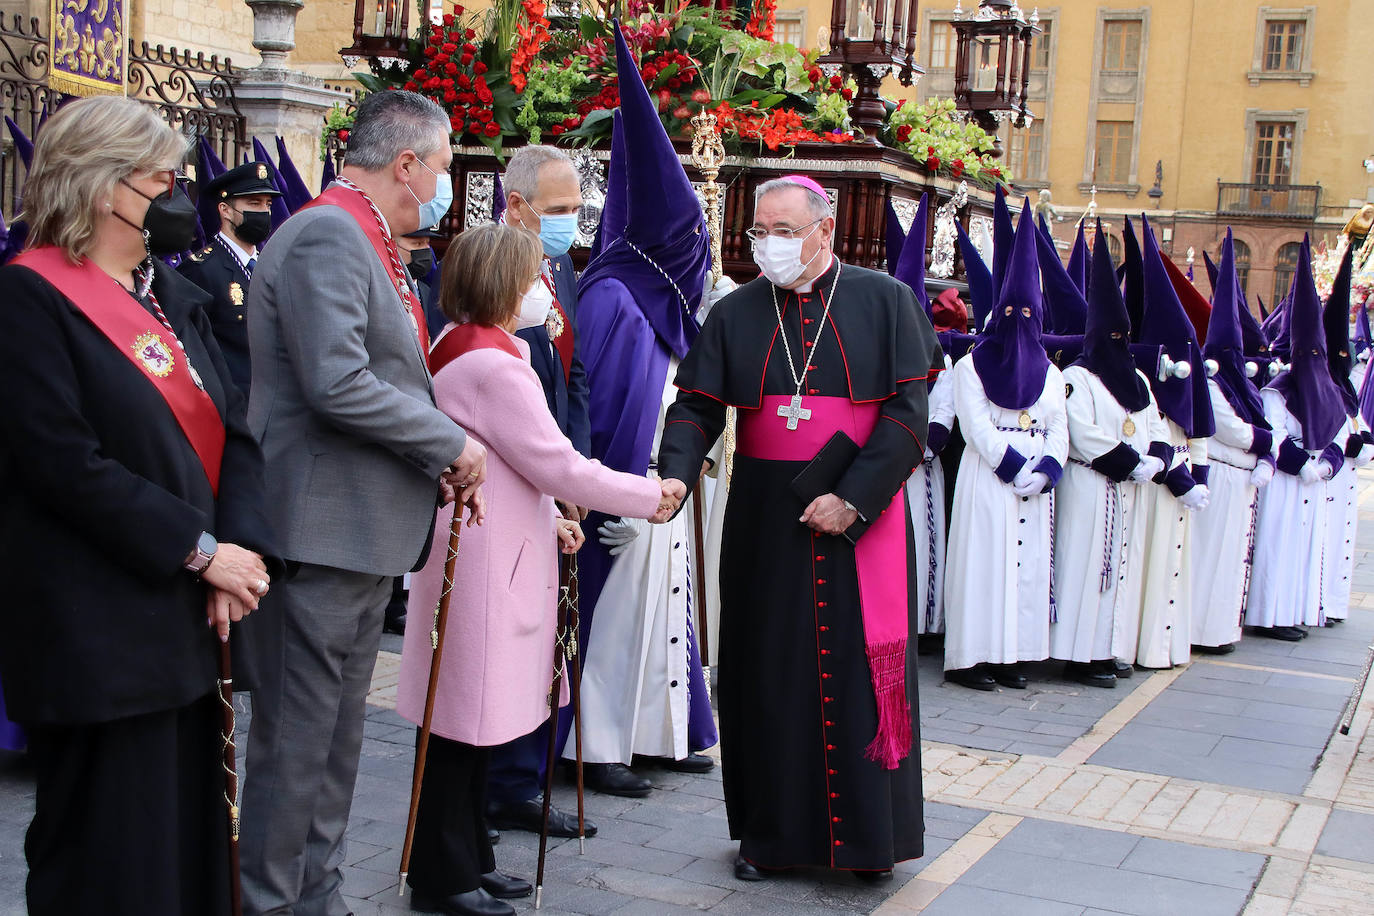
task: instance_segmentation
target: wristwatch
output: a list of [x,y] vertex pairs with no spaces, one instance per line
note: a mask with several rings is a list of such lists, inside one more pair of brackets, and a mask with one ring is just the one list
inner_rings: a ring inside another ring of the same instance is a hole
[[208,567],[214,558],[218,548],[218,541],[209,532],[202,532],[199,536],[195,546],[184,563],[184,568],[199,577]]
[[847,500],[842,499],[842,503],[845,509],[854,512],[861,521],[868,521],[864,517],[862,513],[858,510],[856,506]]

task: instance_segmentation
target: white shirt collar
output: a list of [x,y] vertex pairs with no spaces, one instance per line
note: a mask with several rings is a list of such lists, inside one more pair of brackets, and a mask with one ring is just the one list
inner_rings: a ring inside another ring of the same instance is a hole
[[222,231],[217,234],[217,239],[221,241],[237,259],[240,265],[246,269],[247,263],[249,259],[256,257],[256,252],[250,252],[242,247],[229,233]]
[[833,253],[828,249],[824,249],[826,256],[826,266],[816,277],[793,290],[798,293],[804,294],[812,292],[816,280],[824,276],[829,270],[832,265],[833,257]]

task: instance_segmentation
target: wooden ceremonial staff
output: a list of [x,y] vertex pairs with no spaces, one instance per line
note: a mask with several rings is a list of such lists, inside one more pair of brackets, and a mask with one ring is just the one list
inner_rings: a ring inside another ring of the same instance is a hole
[[454,582],[455,568],[459,549],[463,510],[461,496],[454,502],[454,511],[450,529],[442,592],[436,607],[431,635],[432,655],[424,709],[414,765],[410,805],[399,869],[399,895],[404,896],[412,847],[433,716],[438,679],[443,651],[446,626]]
[[[702,666],[708,668],[710,664],[705,568],[706,544],[704,534],[703,517],[705,512],[704,487],[699,476],[692,493],[693,507],[692,517],[693,521],[695,554],[692,561],[694,576],[696,615],[696,635]],[[725,495],[717,491],[718,498]]]
[[228,848],[230,908],[231,916],[242,916],[239,842],[240,817],[237,803],[238,791],[238,779],[236,770],[234,734],[235,730],[235,712],[233,704],[233,687],[230,644],[226,641],[221,643],[219,661],[219,688],[223,714],[222,727],[223,755],[222,764],[225,775],[225,799],[228,810]]
[[572,554],[561,564],[558,615],[554,637],[554,668],[549,700],[549,719],[545,782],[543,790],[542,812],[535,885],[535,909],[541,909],[554,776],[557,760],[558,711],[562,685],[568,666],[577,653],[577,634],[569,628],[568,622],[572,615],[569,610],[570,598],[570,568]]

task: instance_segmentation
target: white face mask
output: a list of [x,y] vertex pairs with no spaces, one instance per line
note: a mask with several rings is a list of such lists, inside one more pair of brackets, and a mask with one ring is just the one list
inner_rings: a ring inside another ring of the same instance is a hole
[[775,285],[785,288],[796,282],[815,258],[824,249],[820,249],[809,259],[803,263],[800,257],[804,240],[820,226],[814,226],[806,236],[788,239],[769,235],[753,243],[753,259],[767,279]]
[[516,325],[518,330],[535,327],[545,323],[549,311],[553,304],[553,296],[547,285],[541,279],[536,281],[524,294],[520,303]]

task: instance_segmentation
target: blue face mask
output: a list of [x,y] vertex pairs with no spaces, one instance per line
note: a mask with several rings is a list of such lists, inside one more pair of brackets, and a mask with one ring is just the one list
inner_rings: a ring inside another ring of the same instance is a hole
[[541,217],[539,236],[545,255],[552,258],[559,257],[567,253],[570,249],[576,233],[578,220],[578,214],[554,215],[546,215],[531,207]]
[[419,228],[424,229],[434,228],[447,213],[453,203],[453,189],[450,175],[435,172],[421,160],[417,159],[420,165],[436,176],[436,189],[434,197],[427,202],[421,202],[407,184],[407,188],[419,205]]

